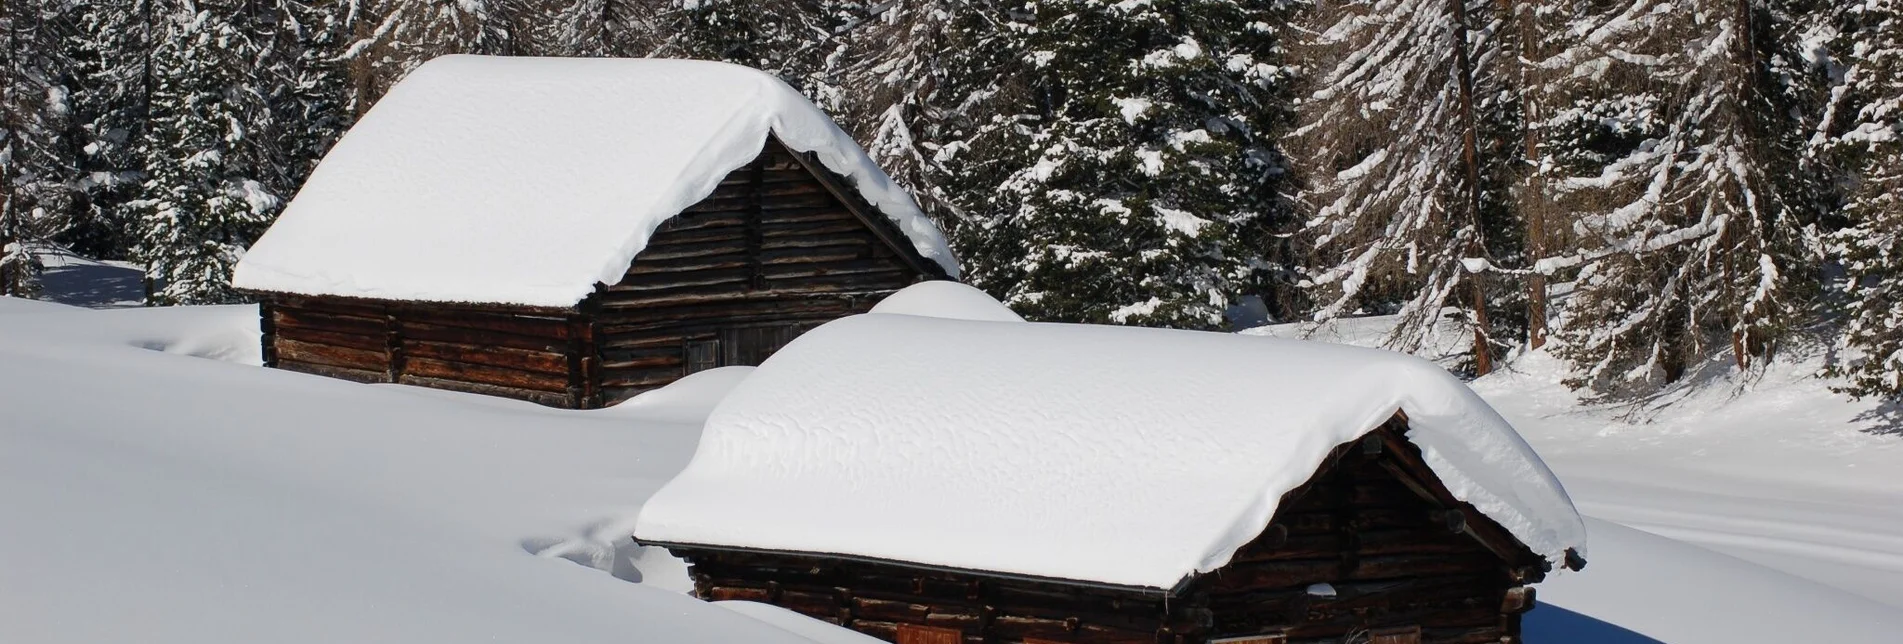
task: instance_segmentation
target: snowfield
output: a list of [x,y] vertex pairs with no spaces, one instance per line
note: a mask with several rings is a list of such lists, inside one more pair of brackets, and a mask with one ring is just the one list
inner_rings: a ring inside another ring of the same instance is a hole
[[[0,642],[302,643],[307,642],[868,642],[862,637],[763,606],[702,603],[685,596],[684,568],[664,553],[640,550],[626,537],[642,502],[685,465],[698,440],[700,418],[747,369],[711,371],[611,410],[566,412],[513,401],[389,385],[362,385],[257,367],[255,307],[94,310],[0,298]],[[1734,396],[1719,382],[1641,425],[1613,418],[1622,411],[1578,407],[1534,355],[1515,363],[1524,368],[1477,382],[1474,388],[1513,422],[1552,466],[1589,518],[1590,566],[1539,585],[1540,606],[1527,617],[1529,643],[1885,642],[1903,627],[1903,448],[1898,437],[1863,433],[1859,412],[1812,381],[1773,373],[1751,393]]]

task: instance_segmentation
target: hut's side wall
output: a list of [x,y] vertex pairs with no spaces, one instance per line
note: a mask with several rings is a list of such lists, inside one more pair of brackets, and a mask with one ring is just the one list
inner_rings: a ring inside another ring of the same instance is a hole
[[974,576],[952,572],[926,571],[876,563],[773,554],[740,553],[682,548],[673,551],[689,559],[697,597],[711,601],[742,600],[773,604],[889,641],[897,641],[901,624],[957,629],[968,644],[1016,644],[1022,642],[1084,642],[1108,644],[1147,644],[1174,639],[1173,633],[1193,635],[1207,625],[1206,612],[1180,602],[1167,605],[1160,595],[1144,595],[1055,583]]
[[393,382],[515,398],[558,407],[587,407],[599,394],[591,385],[592,328],[584,317],[575,312],[510,310],[503,308],[276,295],[267,297],[260,308],[266,366],[363,382]]
[[[1289,495],[1264,535],[1239,550],[1231,564],[1201,578],[1192,593],[1204,597],[1214,614],[1216,636],[1280,634],[1288,644],[1337,643],[1353,633],[1396,627],[1421,627],[1419,642],[1441,644],[1518,642],[1521,612],[1531,605],[1531,592],[1515,581],[1516,573],[1503,558],[1465,532],[1468,515],[1457,508],[1443,506],[1410,488],[1391,429],[1383,429],[1359,442],[1340,447],[1313,480]],[[1311,584],[1329,583],[1335,596],[1308,592]],[[1439,482],[1412,482],[1438,488]]]
[[770,141],[755,162],[728,175],[712,195],[665,223],[633,262],[624,280],[597,293],[587,306],[599,324],[601,375],[606,405],[677,380],[689,371],[710,366],[753,365],[805,330],[829,320],[865,311],[880,298],[926,277],[828,189],[827,184],[778,143]]

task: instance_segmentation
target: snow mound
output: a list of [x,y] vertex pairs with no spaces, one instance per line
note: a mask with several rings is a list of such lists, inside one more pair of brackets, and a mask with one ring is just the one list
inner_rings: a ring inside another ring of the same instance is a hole
[[647,420],[700,424],[719,402],[750,375],[755,368],[750,366],[728,366],[696,372],[658,389],[643,393],[598,413],[632,416]]
[[1496,520],[1534,551],[1558,563],[1570,547],[1584,554],[1585,530],[1564,489],[1512,427],[1463,384],[1430,362],[1390,352],[1309,342],[1199,332],[1065,324],[1008,324],[869,313],[834,321],[800,337],[765,362],[711,413],[693,461],[650,500],[636,520],[635,537],[645,542],[682,543],[873,557],[932,565],[1168,589],[1190,575],[1218,568],[1269,523],[1283,494],[1309,479],[1332,448],[1368,432],[1402,409],[1410,416],[1411,439],[1451,492]]
[[586,297],[597,283],[615,283],[660,224],[712,192],[727,174],[753,160],[771,135],[795,151],[812,152],[902,230],[917,250],[956,277],[958,270],[939,230],[830,118],[792,89],[768,73],[724,63],[684,60],[515,58],[456,55],[430,60],[399,83],[334,146],[277,221],[237,265],[233,281],[240,288],[313,295],[567,307]]
[[1021,322],[1025,320],[1001,302],[975,287],[952,281],[927,281],[910,286],[887,297],[871,309],[871,313],[898,314],[979,321]]

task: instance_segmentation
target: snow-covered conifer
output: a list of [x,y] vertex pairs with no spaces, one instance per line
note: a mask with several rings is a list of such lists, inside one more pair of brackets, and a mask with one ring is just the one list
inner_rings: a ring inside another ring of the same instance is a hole
[[516,22],[524,18],[523,0],[354,0],[342,15],[349,44],[339,56],[349,61],[350,84],[346,102],[353,113],[361,114],[398,80],[420,64],[438,56],[461,53],[503,55],[516,54]]
[[1314,210],[1305,227],[1316,253],[1306,281],[1319,303],[1312,317],[1318,321],[1359,314],[1394,313],[1401,319],[1385,345],[1400,351],[1418,350],[1439,334],[1446,307],[1459,307],[1474,338],[1474,370],[1485,374],[1498,347],[1510,340],[1517,307],[1501,306],[1521,297],[1509,281],[1488,278],[1517,262],[1522,232],[1508,194],[1520,156],[1514,78],[1502,60],[1519,54],[1501,35],[1496,3],[1459,0],[1352,0],[1315,9],[1306,18],[1304,50],[1311,90],[1302,101],[1302,124],[1292,140],[1308,179],[1305,201]]
[[1801,115],[1810,83],[1788,35],[1794,33],[1793,16],[1775,1],[1648,0],[1592,7],[1570,29],[1578,38],[1542,66],[1568,71],[1562,82],[1568,101],[1546,123],[1556,133],[1554,161],[1568,176],[1553,183],[1557,201],[1574,214],[1575,253],[1550,260],[1548,268],[1578,265],[1576,288],[1565,323],[1563,355],[1577,365],[1576,383],[1604,392],[1632,391],[1676,380],[1707,358],[1726,353],[1739,368],[1747,368],[1770,351],[1808,295],[1815,258],[1805,255],[1806,225],[1815,218],[1815,196],[1799,164]]
[[993,28],[998,67],[948,74],[955,85],[938,103],[952,110],[967,102],[982,102],[981,118],[952,134],[934,154],[954,202],[967,216],[951,227],[970,282],[992,292],[1032,319],[1211,328],[1224,324],[1224,309],[1245,295],[1262,295],[1278,274],[1278,227],[1286,225],[1285,167],[1276,143],[1286,123],[1286,70],[1280,66],[1280,6],[1197,0],[1110,4],[1067,0],[1009,7],[977,18],[1008,21]]
[[109,0],[77,4],[75,26],[63,45],[74,58],[73,118],[78,130],[78,193],[83,202],[76,225],[61,237],[76,252],[95,257],[125,258],[133,245],[132,231],[137,215],[127,204],[137,198],[143,178],[144,163],[139,148],[145,128],[152,4],[146,0]]
[[68,3],[45,0],[11,0],[0,5],[0,98],[0,295],[30,296],[37,293],[36,278],[38,268],[30,246],[50,240],[71,224],[74,207],[73,190],[77,150],[73,149],[71,87],[72,61],[61,44],[72,23],[74,7]]
[[1851,381],[1846,390],[1857,395],[1903,397],[1903,0],[1861,0],[1841,7],[1838,51],[1845,65],[1839,100],[1832,105],[1840,120],[1826,125],[1831,147],[1851,171],[1844,212],[1852,225],[1832,236],[1832,247],[1840,254],[1847,270],[1850,313],[1845,342],[1856,356],[1838,370]]

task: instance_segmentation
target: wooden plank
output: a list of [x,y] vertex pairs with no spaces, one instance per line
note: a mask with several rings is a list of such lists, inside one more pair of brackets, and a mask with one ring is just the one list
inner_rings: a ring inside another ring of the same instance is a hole
[[454,379],[444,379],[405,374],[400,378],[403,384],[453,391],[517,399],[553,407],[571,407],[570,400],[565,392],[552,392],[518,388]]
[[678,366],[674,368],[648,368],[644,369],[624,368],[604,368],[603,373],[603,387],[608,389],[629,388],[651,388],[665,385],[681,378],[684,374]]
[[549,336],[532,336],[439,325],[399,319],[398,331],[404,339],[484,346],[493,346],[532,351],[551,352],[562,352],[566,350],[566,339]]
[[[883,242],[917,272],[928,277],[941,279],[949,277],[942,266],[921,256],[908,238],[888,219],[856,192],[846,185],[843,179],[824,167],[815,157],[809,154],[793,153],[789,150],[789,154],[818,180]],[[783,144],[773,138],[773,144],[785,149]]]
[[381,383],[388,382],[385,372],[380,369],[375,370],[355,369],[300,362],[295,360],[280,358],[275,368],[279,369],[364,383]]
[[442,327],[450,327],[564,340],[569,339],[571,333],[566,316],[541,316],[521,315],[485,310],[445,308],[417,308],[401,310],[395,314],[398,320],[404,322],[414,322]]
[[526,390],[560,393],[566,393],[568,382],[566,375],[529,372],[492,366],[416,357],[407,359],[404,372],[405,383],[412,376],[439,381],[454,381]]
[[963,644],[964,636],[961,630],[951,628],[935,627],[910,624],[897,624],[896,629],[896,644]]
[[304,329],[369,336],[381,336],[385,329],[385,320],[384,316],[370,317],[362,317],[339,315],[330,313],[281,307],[273,307],[273,326],[278,329]]
[[[613,294],[626,293],[645,293],[695,287],[702,287],[725,284],[734,284],[733,291],[742,292],[754,271],[746,261],[740,261],[738,266],[727,267],[727,263],[723,261],[721,266],[680,272],[650,273],[632,273],[620,283],[604,287],[604,292]],[[636,266],[642,262],[637,259]]]
[[1396,627],[1370,630],[1368,634],[1368,644],[1421,644],[1422,630],[1419,625]]
[[367,334],[336,332],[305,327],[283,327],[276,329],[276,337],[308,343],[377,351],[382,351],[385,346],[384,333]]
[[388,363],[388,356],[384,351],[317,344],[280,337],[275,345],[278,359],[304,363],[365,370],[382,370]]
[[519,370],[562,375],[570,373],[569,356],[561,353],[459,343],[446,343],[422,340],[404,339],[402,343],[402,349],[407,359],[421,358],[500,367]]

